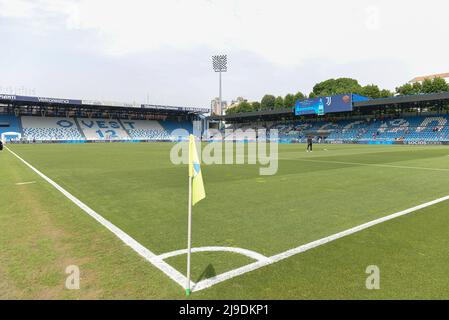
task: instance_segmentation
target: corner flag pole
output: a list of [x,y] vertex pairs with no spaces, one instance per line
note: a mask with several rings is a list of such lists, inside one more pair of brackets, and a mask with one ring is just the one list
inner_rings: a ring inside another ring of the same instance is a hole
[[194,135],[191,134],[189,137],[189,188],[188,211],[188,222],[187,265],[187,275],[186,294],[188,297],[191,293],[190,269],[191,265],[191,238],[192,212],[192,208],[196,203],[205,198],[205,193],[201,170],[200,162],[198,156],[196,148],[195,139]]
[[187,274],[186,295],[190,296],[191,292],[190,283],[190,272],[191,250],[191,235],[192,213],[192,181],[193,177],[189,175],[189,189],[188,210],[188,242],[187,247],[188,245],[187,260]]

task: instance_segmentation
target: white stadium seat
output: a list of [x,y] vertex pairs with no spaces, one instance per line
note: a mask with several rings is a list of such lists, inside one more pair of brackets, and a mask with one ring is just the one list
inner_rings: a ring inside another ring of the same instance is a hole
[[128,132],[131,138],[137,140],[171,140],[171,134],[166,130],[164,128],[158,121],[150,120],[121,120],[124,127]]
[[21,118],[23,130],[23,135],[25,139],[30,141],[34,140],[43,141],[53,141],[58,140],[62,141],[69,140],[85,140],[85,139],[79,130],[74,119],[74,118],[39,117],[24,116]]
[[87,140],[130,140],[130,136],[128,134],[124,129],[121,124],[119,120],[113,119],[87,118],[77,118],[78,124]]

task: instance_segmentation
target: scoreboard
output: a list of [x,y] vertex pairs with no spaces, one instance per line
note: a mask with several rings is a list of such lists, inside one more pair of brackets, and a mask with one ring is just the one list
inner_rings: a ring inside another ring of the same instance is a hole
[[352,94],[342,94],[338,95],[313,98],[302,100],[298,100],[295,105],[295,115],[299,116],[304,115],[309,115],[314,114],[319,115],[323,115],[327,113],[342,112],[347,112],[353,110],[352,101]]

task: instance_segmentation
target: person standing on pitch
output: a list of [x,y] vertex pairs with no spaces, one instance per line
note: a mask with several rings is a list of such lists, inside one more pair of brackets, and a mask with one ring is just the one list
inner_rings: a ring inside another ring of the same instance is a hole
[[307,141],[307,152],[312,152],[312,150],[313,140],[311,136],[308,136]]

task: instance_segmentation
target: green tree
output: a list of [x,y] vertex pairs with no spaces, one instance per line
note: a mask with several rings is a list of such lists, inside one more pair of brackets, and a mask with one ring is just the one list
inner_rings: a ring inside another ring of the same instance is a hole
[[254,111],[258,111],[261,110],[261,106],[260,102],[256,101],[251,103],[252,107],[253,112]]
[[240,113],[249,112],[253,111],[252,105],[248,102],[247,101],[244,101],[240,102],[238,106],[239,110]]
[[287,94],[284,99],[284,107],[287,108],[294,107],[296,103],[295,96],[292,94]]
[[422,83],[416,82],[412,84],[408,83],[396,88],[396,92],[401,95],[408,95],[419,94],[426,93],[424,94],[433,93],[444,92],[449,91],[449,84],[442,78],[436,78],[432,79],[425,79]]
[[425,79],[422,84],[422,93],[435,93],[449,91],[449,87],[445,80],[442,78],[434,78],[433,80],[429,79]]
[[446,79],[440,78],[435,78],[433,81],[434,92],[445,92],[449,91],[449,84],[444,80]]
[[422,93],[433,93],[434,91],[433,81],[430,79],[425,79],[422,83]]
[[409,83],[408,83],[396,88],[396,93],[400,95],[408,95],[415,94],[414,91],[413,86]]
[[394,95],[392,92],[386,89],[380,90],[378,86],[373,84],[362,87],[360,93],[362,95],[373,99],[390,97]]
[[276,100],[275,96],[271,95],[266,95],[262,98],[261,103],[261,110],[267,110],[274,109],[275,105],[275,100]]
[[385,98],[394,96],[394,93],[386,89],[384,89],[380,91],[380,96],[378,97],[382,98]]
[[226,109],[226,115],[228,115],[235,114],[236,112],[236,107],[232,108],[230,108]]
[[281,96],[277,96],[279,97],[276,97],[275,102],[275,109],[283,109],[284,107],[284,100]]
[[253,111],[253,109],[252,104],[251,104],[246,101],[242,101],[244,102],[241,102],[236,106],[232,108],[229,109],[228,108],[226,113],[229,115],[229,114],[233,114],[249,112]]
[[396,88],[396,93],[400,95],[411,95],[423,93],[422,88],[422,84],[419,82],[417,82],[413,84],[407,83],[401,86]]
[[373,84],[362,87],[360,94],[362,95],[373,99],[380,98],[381,94],[380,94],[381,92],[378,86]]
[[412,84],[413,93],[411,94],[417,94],[422,93],[422,86],[421,82],[416,82]]
[[298,91],[294,96],[295,104],[296,102],[296,101],[305,99],[306,97],[303,93]]
[[357,80],[350,78],[339,78],[337,79],[329,79],[322,82],[316,84],[313,88],[313,92],[315,96],[324,96],[340,94],[347,93],[361,93],[362,89],[360,85]]

